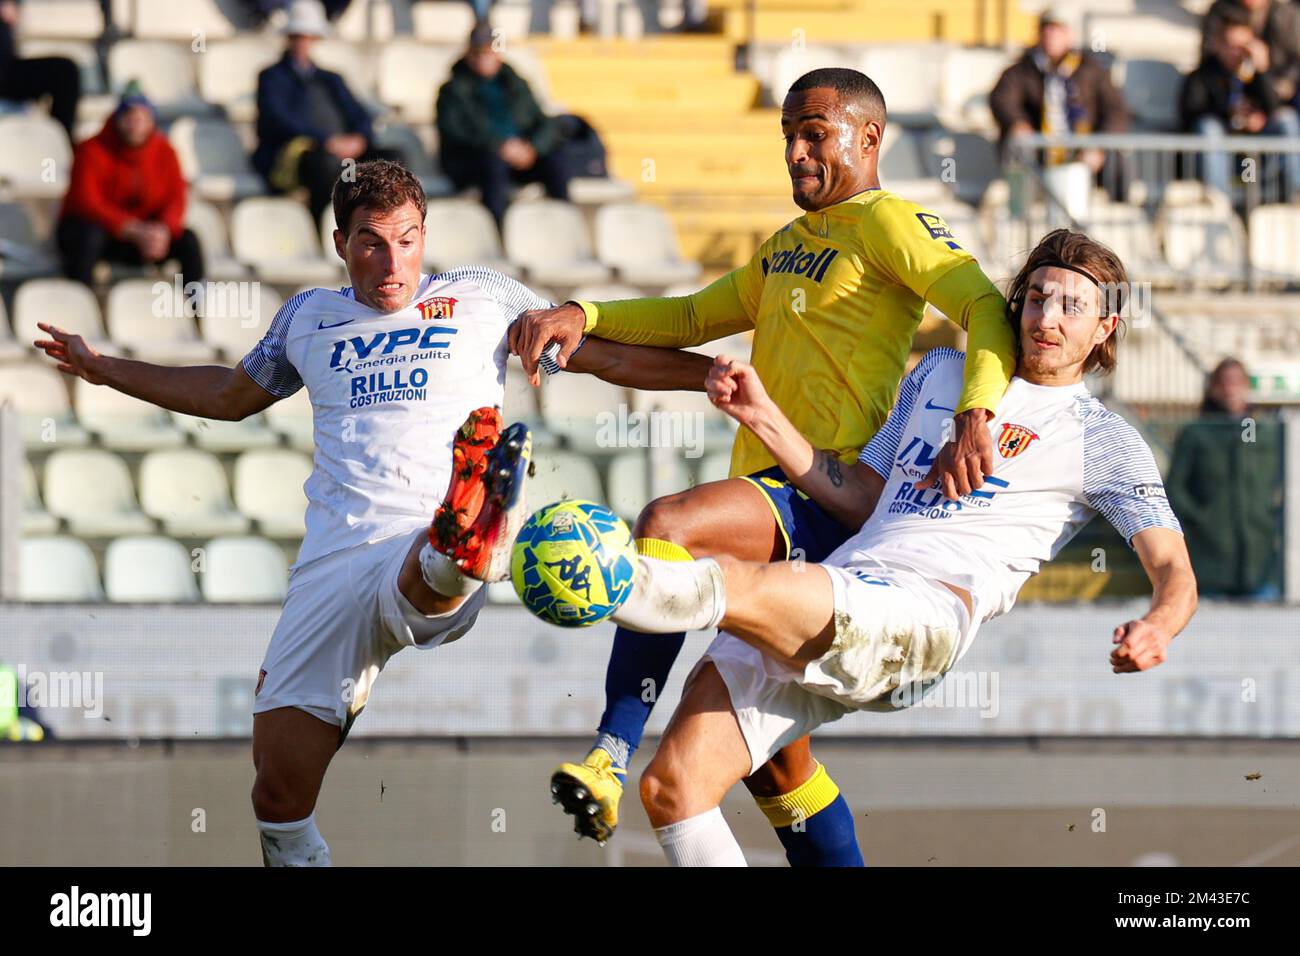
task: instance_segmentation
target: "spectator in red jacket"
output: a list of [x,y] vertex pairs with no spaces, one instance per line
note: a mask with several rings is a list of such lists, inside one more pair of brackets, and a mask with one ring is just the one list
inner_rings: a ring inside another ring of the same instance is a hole
[[128,91],[99,134],[80,143],[75,149],[70,186],[61,210],[57,236],[66,275],[90,285],[95,264],[103,260],[134,264],[158,263],[177,259],[184,282],[203,281],[202,249],[195,234],[183,226],[187,189],[175,151],[157,126],[154,108],[145,96]]

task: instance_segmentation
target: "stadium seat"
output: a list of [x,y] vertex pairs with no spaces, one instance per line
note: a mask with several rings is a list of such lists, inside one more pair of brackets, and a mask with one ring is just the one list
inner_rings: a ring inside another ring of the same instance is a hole
[[511,274],[519,272],[506,259],[502,251],[498,230],[489,212],[477,201],[454,198],[429,200],[426,216],[426,242],[424,256],[424,266],[439,271],[445,271],[462,265],[478,265]]
[[931,139],[928,147],[933,157],[933,176],[950,189],[957,199],[972,206],[978,204],[991,183],[1002,175],[1001,163],[995,142],[981,133],[939,130]]
[[176,119],[169,131],[169,139],[177,153],[184,176],[201,198],[217,201],[231,201],[264,194],[267,190],[264,181],[252,168],[249,157],[233,127],[223,118],[198,118],[186,116]]
[[210,603],[280,603],[287,592],[288,572],[283,552],[273,543],[260,538],[243,536],[229,536],[212,539],[203,549],[203,563],[199,575],[204,599]]
[[[395,33],[394,8],[392,0],[366,0],[366,2],[350,3],[334,24],[334,35],[342,40],[353,43],[377,43],[390,41]],[[424,4],[409,4],[402,2],[402,10],[412,17],[415,7]]]
[[413,31],[417,40],[434,44],[464,44],[476,21],[473,7],[459,0],[430,0],[412,4],[410,10]]
[[235,257],[250,266],[259,277],[274,283],[315,283],[326,284],[338,278],[342,265],[336,260],[332,263],[323,259],[320,252],[318,230],[307,210],[300,202],[288,198],[264,197],[245,199],[234,207],[231,223],[231,239]]
[[22,509],[22,534],[27,535],[36,535],[53,534],[58,528],[58,518],[50,513],[44,506],[40,497],[34,471],[30,462],[24,457],[20,465],[20,474]]
[[574,300],[594,302],[629,300],[643,297],[643,293],[638,289],[632,286],[618,283],[603,283],[580,286],[574,289],[571,296]]
[[[608,473],[609,507],[630,524],[634,523],[641,511],[652,499],[650,487],[651,479],[651,460],[645,449],[634,449],[619,454],[610,461]],[[692,478],[678,451],[673,450],[655,461],[655,479],[659,496],[676,493],[688,489],[692,484]]]
[[60,271],[59,262],[53,253],[51,244],[40,236],[30,211],[26,205],[14,202],[0,202],[0,279],[11,281],[54,275]]
[[[651,391],[633,390],[631,406],[633,411],[643,413],[657,412],[668,417],[648,420],[646,436],[658,435],[660,443],[669,441],[679,449],[690,449],[697,458],[701,453],[730,448],[734,441],[737,427],[733,420],[713,406],[704,391]],[[696,349],[706,354],[731,354],[711,343],[707,348]]]
[[657,206],[635,203],[616,203],[600,207],[596,213],[595,228],[597,255],[601,262],[616,268],[621,279],[634,285],[649,286],[664,286],[697,279],[701,271],[699,264],[682,259],[673,227],[665,213]]
[[278,38],[258,35],[241,35],[228,41],[210,43],[205,54],[198,58],[198,88],[204,100],[223,109],[228,119],[236,123],[255,122],[257,116],[256,103],[256,89],[259,72],[279,60],[283,52],[283,44]]
[[630,202],[636,199],[636,190],[630,183],[611,177],[576,176],[569,180],[568,193],[570,201],[581,206],[599,206],[609,203]]
[[375,126],[374,141],[376,147],[398,150],[404,165],[420,180],[426,196],[449,197],[457,191],[449,178],[442,173],[430,152],[413,128],[404,123],[396,122],[386,122]]
[[195,449],[176,449],[151,452],[141,461],[139,472],[139,495],[143,511],[162,522],[165,533],[180,538],[205,538],[228,534],[240,534],[248,530],[249,519],[235,510],[231,504],[225,471],[217,458],[209,452]]
[[1288,204],[1269,204],[1255,207],[1250,213],[1248,223],[1250,259],[1253,278],[1274,285],[1300,282],[1300,207]]
[[1161,131],[1178,131],[1181,126],[1179,96],[1183,81],[1182,75],[1174,64],[1158,59],[1130,59],[1119,62],[1124,75],[1121,84],[1124,99],[1139,128]]
[[283,436],[292,448],[311,453],[314,449],[314,429],[311,405],[306,388],[302,388],[286,399],[281,399],[270,406],[265,413],[268,424]]
[[1160,256],[1154,225],[1142,208],[1118,203],[1099,204],[1094,202],[1085,221],[1081,224],[1088,235],[1110,247],[1120,257],[1132,281],[1164,283],[1171,276]]
[[199,197],[191,195],[187,200],[185,225],[196,233],[202,247],[205,263],[206,278],[212,280],[238,279],[249,275],[249,268],[231,255],[225,219],[217,208]]
[[194,557],[178,542],[161,536],[143,535],[120,538],[110,543],[105,556],[104,582],[108,600],[115,603],[193,603],[201,600],[192,568]]
[[609,277],[609,269],[593,258],[591,239],[581,214],[573,204],[553,199],[541,199],[529,201],[518,201],[508,207],[503,227],[505,249],[509,259],[525,268],[530,280],[562,286],[571,286],[604,281]]
[[854,57],[840,50],[825,46],[805,45],[797,48],[792,44],[788,44],[779,49],[771,64],[768,80],[772,101],[777,104],[781,103],[789,89],[799,77],[811,70],[830,67],[855,67]]
[[[362,46],[342,39],[328,38],[318,41],[312,48],[312,59],[319,67],[338,73],[343,77],[351,92],[362,102],[374,101],[377,89],[375,62]],[[388,50],[385,46],[380,59],[388,57]]]
[[27,537],[21,540],[19,586],[20,600],[34,602],[100,602],[105,598],[94,556],[87,544],[75,538],[62,536]]
[[157,108],[160,118],[165,120],[188,114],[211,114],[213,107],[202,100],[198,92],[195,61],[200,58],[190,51],[190,46],[155,40],[124,39],[112,45],[106,58],[111,90],[121,92],[133,79]]
[[[88,40],[98,40],[104,32],[105,24],[103,14],[99,0],[36,0],[21,4],[18,8],[20,18],[17,33],[25,40],[29,38],[66,38]],[[26,51],[24,42],[24,56],[35,56]]]
[[529,480],[526,492],[529,512],[533,512],[545,506],[564,499],[604,501],[604,496],[599,475],[595,466],[589,458],[575,453],[557,450],[545,450],[534,455],[535,473]]
[[949,50],[943,64],[941,88],[941,115],[948,129],[996,134],[997,126],[988,104],[988,95],[1012,60],[1001,49],[960,47]]
[[731,451],[718,451],[705,456],[699,461],[696,471],[696,485],[724,480],[730,476]]
[[109,332],[115,345],[128,349],[134,357],[144,361],[166,364],[197,364],[209,362],[215,357],[215,349],[198,338],[194,318],[183,313],[189,308],[184,290],[179,297],[172,283],[137,278],[118,281],[109,291],[106,308]]
[[543,421],[549,429],[564,439],[570,447],[587,454],[615,448],[620,416],[620,407],[626,412],[627,393],[623,388],[590,375],[574,374],[560,374],[548,378],[541,397]]
[[217,453],[236,452],[252,449],[273,447],[279,443],[279,434],[267,425],[264,415],[258,414],[237,421],[206,419],[175,412],[171,412],[172,419],[180,429],[188,435],[197,447]]
[[[529,382],[518,359],[512,355],[507,364],[504,389],[503,412],[507,421],[524,423],[531,429],[534,447],[550,447],[558,443],[559,437],[545,425],[539,409],[539,389],[535,389]],[[542,389],[547,388],[544,379]]]
[[0,152],[0,183],[9,198],[28,198],[50,200],[63,197],[69,187],[72,151],[65,129],[46,114],[32,110],[0,116],[0,142],[5,146]]
[[1156,225],[1166,261],[1181,283],[1191,283],[1198,286],[1218,286],[1243,281],[1246,275],[1247,236],[1245,230],[1226,197],[1195,182],[1176,182],[1168,184],[1156,218]]
[[135,0],[135,36],[141,39],[179,40],[189,44],[195,40],[195,31],[199,31],[205,42],[232,37],[238,28],[250,26],[245,16],[240,15],[234,23],[225,11],[231,9],[242,12],[239,5],[221,4],[216,0]]
[[[283,304],[283,300],[269,285],[258,283],[233,282],[222,284],[210,284],[205,310],[199,317],[199,326],[202,339],[219,350],[225,362],[231,365],[243,358],[265,334]],[[217,295],[221,290],[218,285],[230,286],[226,292],[228,306],[224,309],[218,308]],[[246,300],[243,296],[257,296]]]
[[37,327],[39,322],[54,324],[65,331],[83,336],[90,345],[98,350],[112,351],[112,346],[105,332],[98,303],[92,291],[86,286],[73,280],[61,278],[41,278],[27,281],[19,287],[14,299],[14,334],[22,342],[27,343],[49,337]]
[[0,366],[0,405],[11,402],[18,413],[25,447],[32,449],[49,448],[54,442],[60,447],[72,447],[87,444],[89,437],[72,412],[63,375],[47,360],[10,363]]
[[950,50],[945,46],[935,43],[922,44],[883,44],[868,46],[858,62],[858,68],[877,83],[884,97],[891,122],[931,122],[941,106],[944,66]]
[[463,36],[452,46],[435,46],[409,39],[397,39],[385,45],[379,64],[379,97],[383,105],[397,109],[404,122],[421,125],[433,122],[436,97],[440,87],[449,78],[452,65],[463,53]]
[[175,447],[184,444],[184,434],[174,426],[165,410],[105,386],[96,386],[78,378],[74,386],[75,405],[78,419],[85,428],[95,434],[101,444],[113,450],[133,452]]
[[301,538],[305,532],[304,518],[308,502],[303,487],[313,470],[312,458],[299,452],[285,449],[250,451],[240,456],[234,466],[234,501],[240,512],[257,522],[258,531],[265,536],[275,538]]
[[155,527],[154,522],[139,509],[129,469],[118,455],[99,449],[59,450],[48,457],[44,469],[44,500],[51,513],[66,520],[70,532],[80,537],[111,537],[151,533]]

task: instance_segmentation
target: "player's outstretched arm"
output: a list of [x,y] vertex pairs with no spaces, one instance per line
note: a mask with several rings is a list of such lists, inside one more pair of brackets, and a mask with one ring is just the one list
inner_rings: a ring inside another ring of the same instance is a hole
[[240,420],[268,407],[278,399],[257,384],[240,365],[233,368],[217,366],[171,367],[130,360],[101,354],[89,346],[81,336],[69,333],[51,324],[39,323],[38,327],[51,337],[33,343],[56,362],[59,371],[82,378],[92,384],[107,386],[165,409],[209,419]]
[[1112,640],[1117,646],[1110,655],[1114,673],[1138,672],[1155,666],[1166,661],[1168,645],[1190,620],[1197,606],[1197,585],[1183,536],[1168,528],[1155,527],[1143,530],[1133,536],[1132,542],[1153,588],[1151,610],[1140,619],[1126,622],[1115,629]]
[[857,462],[845,466],[833,452],[814,449],[767,394],[756,371],[747,364],[720,354],[708,374],[707,391],[714,405],[752,431],[769,451],[793,484],[819,504],[838,521],[848,527],[859,528],[870,516],[884,487],[884,479],[865,463]]
[[568,372],[585,372],[617,385],[640,390],[680,390],[705,391],[705,378],[713,364],[713,360],[704,355],[673,349],[623,344],[588,336],[581,348],[571,355],[565,367]]

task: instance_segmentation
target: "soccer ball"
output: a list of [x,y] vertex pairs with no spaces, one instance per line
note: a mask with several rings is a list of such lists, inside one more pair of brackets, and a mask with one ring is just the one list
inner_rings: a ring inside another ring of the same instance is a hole
[[514,587],[525,607],[542,620],[564,627],[587,627],[605,620],[615,612],[631,592],[636,568],[636,552],[628,526],[606,507],[589,501],[567,500],[549,505],[533,514],[520,531],[512,550],[511,576]]

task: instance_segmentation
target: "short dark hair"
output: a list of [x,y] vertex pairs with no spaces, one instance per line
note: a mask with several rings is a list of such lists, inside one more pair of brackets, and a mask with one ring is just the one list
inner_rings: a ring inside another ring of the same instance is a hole
[[862,72],[849,68],[831,67],[816,69],[802,75],[789,89],[789,93],[803,92],[814,89],[824,88],[836,91],[843,101],[854,104],[862,110],[867,120],[877,122],[883,130],[888,114],[883,94],[875,82]]
[[349,232],[351,215],[360,207],[385,212],[397,209],[408,203],[416,205],[423,223],[427,210],[427,203],[423,187],[416,176],[399,163],[388,160],[373,160],[356,164],[353,175],[341,175],[334,185],[332,192],[332,204],[337,227],[347,236]]
[[1225,5],[1221,6],[1216,4],[1215,16],[1218,18],[1213,31],[1214,38],[1220,38],[1230,29],[1237,27],[1246,27],[1255,33],[1250,11],[1235,5]]
[[1083,370],[1086,374],[1098,369],[1107,374],[1116,367],[1118,341],[1124,326],[1123,313],[1127,300],[1129,277],[1121,260],[1110,248],[1081,233],[1062,228],[1047,234],[1030,253],[1026,262],[1011,283],[1007,297],[1008,316],[1016,333],[1017,349],[1020,341],[1020,325],[1030,278],[1037,269],[1061,263],[1082,271],[1097,283],[1101,292],[1101,306],[1105,315],[1116,313],[1122,317],[1113,332],[1089,354]]

